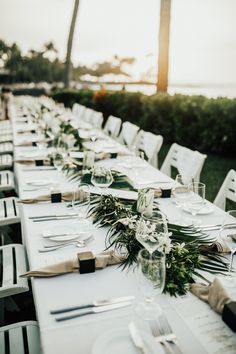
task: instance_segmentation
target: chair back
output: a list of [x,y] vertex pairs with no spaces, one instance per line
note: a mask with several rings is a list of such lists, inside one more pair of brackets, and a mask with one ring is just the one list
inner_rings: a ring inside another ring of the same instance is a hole
[[0,191],[6,191],[11,190],[15,188],[14,181],[14,177],[13,172],[6,170],[4,171],[0,171]]
[[20,222],[19,210],[18,207],[17,198],[13,197],[9,197],[7,198],[1,198],[0,201],[0,227],[3,226],[18,223]]
[[135,142],[136,147],[139,151],[143,151],[146,156],[149,163],[153,166],[157,168],[158,166],[158,152],[159,152],[163,142],[163,137],[160,135],[156,135],[149,132],[146,132],[142,130],[140,130],[136,137]]
[[88,122],[86,123],[91,123],[92,115],[94,114],[94,110],[90,108],[85,108],[85,109],[82,116],[83,121]]
[[204,163],[207,155],[201,153],[182,146],[176,143],[173,143],[164,161],[160,170],[167,175],[171,177],[171,166],[175,167],[182,176],[185,183],[189,183],[193,178],[195,182],[199,182],[202,169]]
[[0,353],[16,354],[26,354],[24,353],[33,354],[42,354],[40,342],[40,339],[38,323],[35,321],[23,321],[25,322],[20,322],[1,327],[0,328]]
[[10,142],[2,142],[4,143],[0,143],[0,155],[5,154],[10,154],[8,153],[12,154],[13,152],[13,144]]
[[8,169],[9,167],[11,170],[13,163],[13,159],[12,155],[8,154],[4,154],[0,155],[0,170]]
[[119,141],[123,144],[127,146],[129,148],[131,148],[135,141],[137,134],[140,129],[137,125],[134,124],[127,121],[122,124],[122,128],[121,132],[119,136]]
[[91,117],[90,122],[93,126],[93,127],[97,129],[101,129],[102,128],[103,120],[103,114],[101,112],[93,111],[93,113]]
[[117,138],[119,134],[122,122],[123,121],[119,118],[114,116],[109,116],[107,120],[104,128],[104,132],[106,133],[113,138]]
[[25,292],[29,290],[27,278],[20,278],[21,274],[27,271],[27,266],[26,255],[24,246],[20,244],[8,244],[10,245],[0,246],[0,256],[2,263],[2,281],[0,287],[0,298],[11,296],[20,293]]
[[236,171],[232,169],[231,169],[226,176],[224,181],[214,201],[214,204],[220,208],[224,210],[225,210],[226,204],[226,200],[228,199],[234,202],[236,202]]

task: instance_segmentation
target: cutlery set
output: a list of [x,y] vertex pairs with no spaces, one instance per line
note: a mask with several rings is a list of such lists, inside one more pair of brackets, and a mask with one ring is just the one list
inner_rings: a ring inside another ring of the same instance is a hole
[[86,304],[82,304],[77,306],[71,307],[67,307],[50,311],[50,314],[55,315],[69,312],[70,314],[63,316],[55,317],[55,320],[58,322],[80,317],[91,314],[95,314],[99,313],[113,310],[129,306],[131,305],[133,300],[134,300],[134,296],[123,296],[125,297],[120,297],[111,299],[96,301]]
[[[80,248],[87,246],[87,244],[93,240],[94,239],[93,235],[89,235],[88,237],[80,240],[68,241],[62,242],[56,245],[45,245],[44,248],[40,249],[38,249],[38,252],[42,253],[44,252],[48,252],[55,251],[61,248],[69,246],[74,246]],[[80,236],[78,233],[78,237]]]
[[30,220],[32,220],[32,222],[41,222],[48,221],[61,220],[74,219],[78,218],[78,214],[76,213],[69,213],[65,214],[59,214],[38,216],[29,217]]

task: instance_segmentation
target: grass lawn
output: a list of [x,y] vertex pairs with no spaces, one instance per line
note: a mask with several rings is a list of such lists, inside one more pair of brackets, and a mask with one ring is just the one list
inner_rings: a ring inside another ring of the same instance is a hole
[[[216,155],[208,154],[207,158],[203,167],[201,175],[201,182],[206,183],[206,198],[212,202],[215,198],[218,191],[226,175],[230,169],[236,169],[236,158],[229,158],[221,156]],[[161,149],[159,155],[159,166],[161,166],[164,159],[171,145],[164,144]],[[230,203],[230,208],[235,208],[236,206]]]

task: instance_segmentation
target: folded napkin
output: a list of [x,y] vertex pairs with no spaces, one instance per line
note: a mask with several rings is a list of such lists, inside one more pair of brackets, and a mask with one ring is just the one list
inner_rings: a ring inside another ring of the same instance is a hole
[[[44,195],[37,197],[29,199],[22,199],[18,200],[19,203],[30,204],[40,203],[43,202],[50,202],[51,200],[51,194],[46,194],[48,195]],[[61,200],[67,202],[71,201],[73,199],[74,193],[75,192],[62,192],[61,195]]]
[[210,245],[204,245],[200,246],[201,249],[206,251],[222,253],[229,253],[230,251],[229,247],[227,245],[223,240],[218,239]]
[[224,306],[224,305],[232,301],[232,300],[227,292],[222,285],[219,279],[215,278],[213,282],[209,285],[205,285],[200,283],[196,283],[192,284],[190,289],[193,294],[202,300],[208,303],[209,303],[210,307],[216,312],[220,314],[222,314]]
[[[66,261],[60,263],[54,264],[38,269],[34,270],[21,274],[21,277],[51,277],[65,274],[67,273],[78,272],[79,268],[78,254],[74,259],[70,259]],[[102,252],[95,256],[95,268],[98,269],[102,269],[106,267],[106,266],[113,265],[120,263],[122,261],[122,257],[117,254],[114,251],[111,250]]]
[[15,160],[15,163],[17,163],[25,165],[30,165],[35,164],[35,161],[38,160],[42,160],[44,165],[47,166],[51,165],[50,164],[50,160],[48,159],[37,157],[39,158],[32,158],[19,160]]

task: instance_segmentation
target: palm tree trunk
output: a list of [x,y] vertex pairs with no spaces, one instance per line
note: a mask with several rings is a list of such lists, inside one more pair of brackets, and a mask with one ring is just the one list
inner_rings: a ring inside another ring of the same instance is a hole
[[74,8],[71,22],[69,34],[67,44],[67,52],[65,65],[65,69],[64,84],[65,88],[68,88],[70,84],[71,72],[71,56],[73,41],[73,39],[75,27],[77,16],[79,4],[79,0],[75,0],[74,4]]
[[157,92],[167,92],[168,84],[168,77],[169,55],[169,39],[171,8],[171,0],[161,0],[160,17],[159,40],[158,68],[157,88]]

